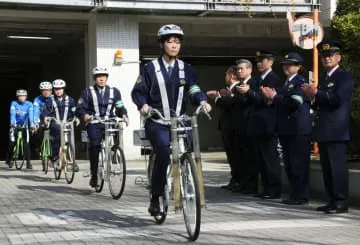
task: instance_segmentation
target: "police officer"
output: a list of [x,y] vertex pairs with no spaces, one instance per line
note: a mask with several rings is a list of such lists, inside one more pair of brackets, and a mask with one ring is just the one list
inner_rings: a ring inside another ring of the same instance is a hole
[[27,90],[23,89],[17,89],[16,94],[17,100],[11,101],[10,112],[10,122],[9,141],[9,145],[6,163],[11,169],[12,167],[11,162],[11,158],[16,139],[14,138],[17,134],[15,127],[20,127],[21,128],[16,130],[22,130],[24,137],[24,152],[26,160],[26,169],[32,169],[31,159],[30,155],[29,138],[30,138],[29,131],[29,126],[32,133],[34,132],[33,111],[33,104],[27,100],[27,94],[28,96]]
[[[39,84],[40,96],[37,96],[34,100],[33,104],[34,118],[34,123],[36,131],[36,144],[39,148],[40,146],[43,135],[43,131],[40,127],[40,113],[44,111],[46,107],[46,103],[49,98],[53,96],[52,93],[52,83],[48,81],[44,81]],[[45,169],[44,163],[42,160],[42,171],[46,170]]]
[[325,187],[329,199],[327,204],[316,209],[328,213],[341,213],[348,212],[348,170],[346,162],[346,153],[347,143],[350,139],[350,112],[351,98],[354,86],[354,82],[351,73],[344,70],[339,66],[341,59],[341,45],[338,41],[330,40],[318,44],[318,48],[320,55],[322,64],[327,72],[320,78],[319,87],[317,88],[312,85],[303,85],[303,89],[308,96],[312,99],[313,107],[316,111],[317,116],[315,122],[315,126],[313,134],[314,140],[319,141],[320,160],[322,168]]
[[285,168],[291,188],[291,193],[288,199],[281,201],[285,204],[292,205],[299,205],[308,203],[309,193],[309,175],[310,153],[310,135],[311,131],[310,100],[300,87],[307,82],[305,78],[298,74],[301,69],[301,64],[303,63],[303,59],[298,53],[292,52],[286,55],[283,61],[281,61],[286,78],[285,84],[277,92],[274,88],[264,87],[261,88],[263,94],[268,99],[268,103],[275,105],[278,109],[278,127],[277,129],[281,144],[283,148],[283,153]]
[[101,146],[102,135],[104,131],[104,125],[98,122],[92,122],[93,117],[113,117],[117,116],[123,118],[128,126],[129,121],[127,115],[127,111],[122,100],[119,89],[110,86],[106,84],[108,79],[109,73],[108,68],[99,67],[95,67],[92,71],[93,78],[95,82],[95,85],[91,86],[83,91],[79,100],[77,108],[76,115],[87,123],[86,127],[89,140],[90,166],[91,172],[90,187],[97,187],[97,177],[99,153]]
[[251,112],[251,101],[252,97],[248,95],[253,92],[256,86],[256,80],[252,76],[252,71],[253,67],[251,62],[246,59],[241,59],[236,61],[237,67],[237,75],[240,83],[235,86],[234,101],[234,106],[233,121],[236,125],[235,130],[235,137],[237,153],[236,176],[238,176],[238,181],[239,185],[231,190],[234,192],[238,192],[244,194],[257,194],[258,190],[258,171],[259,173],[258,165],[254,158],[254,149],[251,138],[248,132],[249,116]]
[[[172,114],[180,115],[185,114],[187,98],[194,104],[202,104],[207,111],[211,111],[211,107],[206,101],[206,95],[201,91],[200,87],[196,84],[197,80],[193,68],[178,58],[184,33],[180,26],[169,24],[161,27],[158,32],[157,36],[162,52],[162,56],[146,64],[143,68],[132,91],[132,98],[140,112],[145,116],[148,112],[150,107],[160,110],[165,118],[169,119]],[[145,123],[145,129],[146,135],[149,139],[156,155],[152,176],[151,185],[151,202],[148,210],[151,215],[156,215],[160,213],[159,201],[159,197],[164,195],[164,188],[166,180],[166,173],[170,158],[170,131],[168,125],[164,125],[155,118],[148,118]]]
[[260,193],[255,196],[265,199],[271,199],[280,198],[281,192],[281,175],[280,162],[277,150],[277,139],[275,135],[277,118],[277,108],[269,106],[266,102],[266,100],[260,91],[260,86],[278,89],[281,85],[280,79],[276,73],[272,69],[275,57],[273,53],[268,51],[256,51],[256,64],[260,75],[256,80],[256,88],[248,93],[252,107],[249,117],[248,132],[252,138],[255,160],[259,166],[263,189],[261,193]]
[[220,131],[223,145],[227,158],[228,164],[229,162],[231,173],[230,171],[231,177],[230,182],[226,185],[220,187],[225,189],[230,190],[239,184],[237,182],[237,177],[235,176],[234,165],[238,163],[236,163],[236,150],[237,152],[235,141],[235,130],[236,126],[232,119],[233,107],[232,99],[231,95],[232,93],[231,91],[235,89],[235,86],[239,84],[237,77],[237,66],[230,66],[226,71],[225,76],[226,86],[218,91],[214,90],[207,91],[207,95],[214,100],[216,106],[220,109],[220,113],[218,127]]
[[[42,119],[43,117],[46,124],[51,123],[50,128],[51,141],[52,155],[52,160],[55,165],[59,159],[60,137],[60,125],[54,122],[50,122],[48,117],[55,117],[59,121],[65,122],[70,119],[73,119],[75,115],[76,105],[76,101],[71,97],[65,94],[66,82],[61,79],[57,79],[52,82],[52,86],[54,91],[54,96],[50,97],[46,102],[46,106],[45,110],[41,113]],[[76,164],[74,167],[74,171],[78,171],[78,167]],[[79,125],[79,120],[76,120],[76,124]]]

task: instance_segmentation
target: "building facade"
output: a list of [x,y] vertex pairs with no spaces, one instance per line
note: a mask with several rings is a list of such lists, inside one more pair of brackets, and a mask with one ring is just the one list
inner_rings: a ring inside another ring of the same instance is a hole
[[[155,37],[159,26],[168,23],[182,25],[186,35],[183,47],[182,58],[192,63],[197,72],[200,85],[206,90],[223,87],[225,68],[241,57],[252,59],[257,49],[277,50],[280,54],[294,48],[289,38],[286,14],[289,10],[300,15],[311,13],[313,7],[325,3],[327,13],[333,13],[333,5],[327,6],[328,1],[308,0],[257,0],[247,1],[225,0],[197,0],[191,1],[177,0],[26,0],[0,0],[0,30],[3,35],[0,39],[0,62],[3,66],[0,70],[0,80],[10,81],[11,93],[21,86],[29,89],[33,97],[37,95],[37,85],[42,80],[51,80],[62,78],[67,81],[69,94],[77,98],[84,87],[92,84],[90,73],[92,66],[105,66],[110,68],[109,84],[119,88],[129,112],[130,126],[125,129],[124,136],[125,151],[128,159],[140,158],[140,148],[133,146],[133,130],[140,127],[139,113],[131,101],[130,92],[137,78],[141,65],[159,55],[160,49]],[[216,131],[217,125],[216,120],[210,122],[200,118],[201,145],[204,150],[216,149],[220,147],[220,139]],[[122,50],[123,65],[114,65],[114,56],[117,50]],[[4,104],[9,104],[14,95],[3,91],[1,95]],[[326,19],[332,17],[323,12],[321,14]],[[4,106],[3,113],[8,113],[8,108]]]

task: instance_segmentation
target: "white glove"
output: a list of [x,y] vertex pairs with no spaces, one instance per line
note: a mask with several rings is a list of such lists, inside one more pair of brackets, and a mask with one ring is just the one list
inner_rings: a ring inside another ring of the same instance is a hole
[[74,121],[75,123],[76,128],[78,125],[79,127],[80,122],[81,121],[77,118],[76,117]]
[[140,113],[144,116],[146,116],[148,113],[150,108],[148,104],[144,104],[140,110]]
[[49,117],[45,117],[44,119],[44,123],[46,127],[49,127],[50,123],[50,119],[51,120]]
[[127,127],[129,124],[129,119],[126,115],[122,115],[124,116],[122,117]]
[[212,109],[211,105],[205,101],[201,101],[201,103],[200,103],[203,107],[206,112],[209,113]]

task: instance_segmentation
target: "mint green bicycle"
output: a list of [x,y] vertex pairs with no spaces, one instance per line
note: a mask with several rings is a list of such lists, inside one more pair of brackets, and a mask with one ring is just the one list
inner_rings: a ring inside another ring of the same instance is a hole
[[51,151],[50,131],[49,129],[44,127],[43,130],[43,139],[41,145],[40,158],[44,167],[44,173],[47,174],[48,172],[49,165],[51,161],[52,152]]
[[20,170],[23,166],[26,159],[24,144],[23,132],[25,128],[26,132],[28,129],[23,127],[18,127],[18,126],[13,128],[16,140],[12,153],[12,155],[10,165],[9,167],[12,168],[15,163],[15,165],[16,169]]

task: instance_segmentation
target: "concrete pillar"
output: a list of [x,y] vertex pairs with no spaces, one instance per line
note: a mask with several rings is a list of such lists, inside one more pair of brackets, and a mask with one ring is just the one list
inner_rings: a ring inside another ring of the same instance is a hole
[[[124,129],[124,150],[126,155],[126,159],[138,159],[140,156],[140,149],[133,146],[133,130],[139,128],[139,114],[131,99],[131,91],[135,83],[139,73],[139,23],[131,17],[122,17],[121,15],[103,14],[96,13],[89,19],[88,34],[88,57],[89,85],[93,84],[91,76],[91,69],[95,66],[107,67],[110,71],[108,85],[119,88],[121,93],[123,101],[127,109],[130,120],[130,125]],[[114,65],[114,55],[119,48],[123,51],[124,64],[120,65]]]

